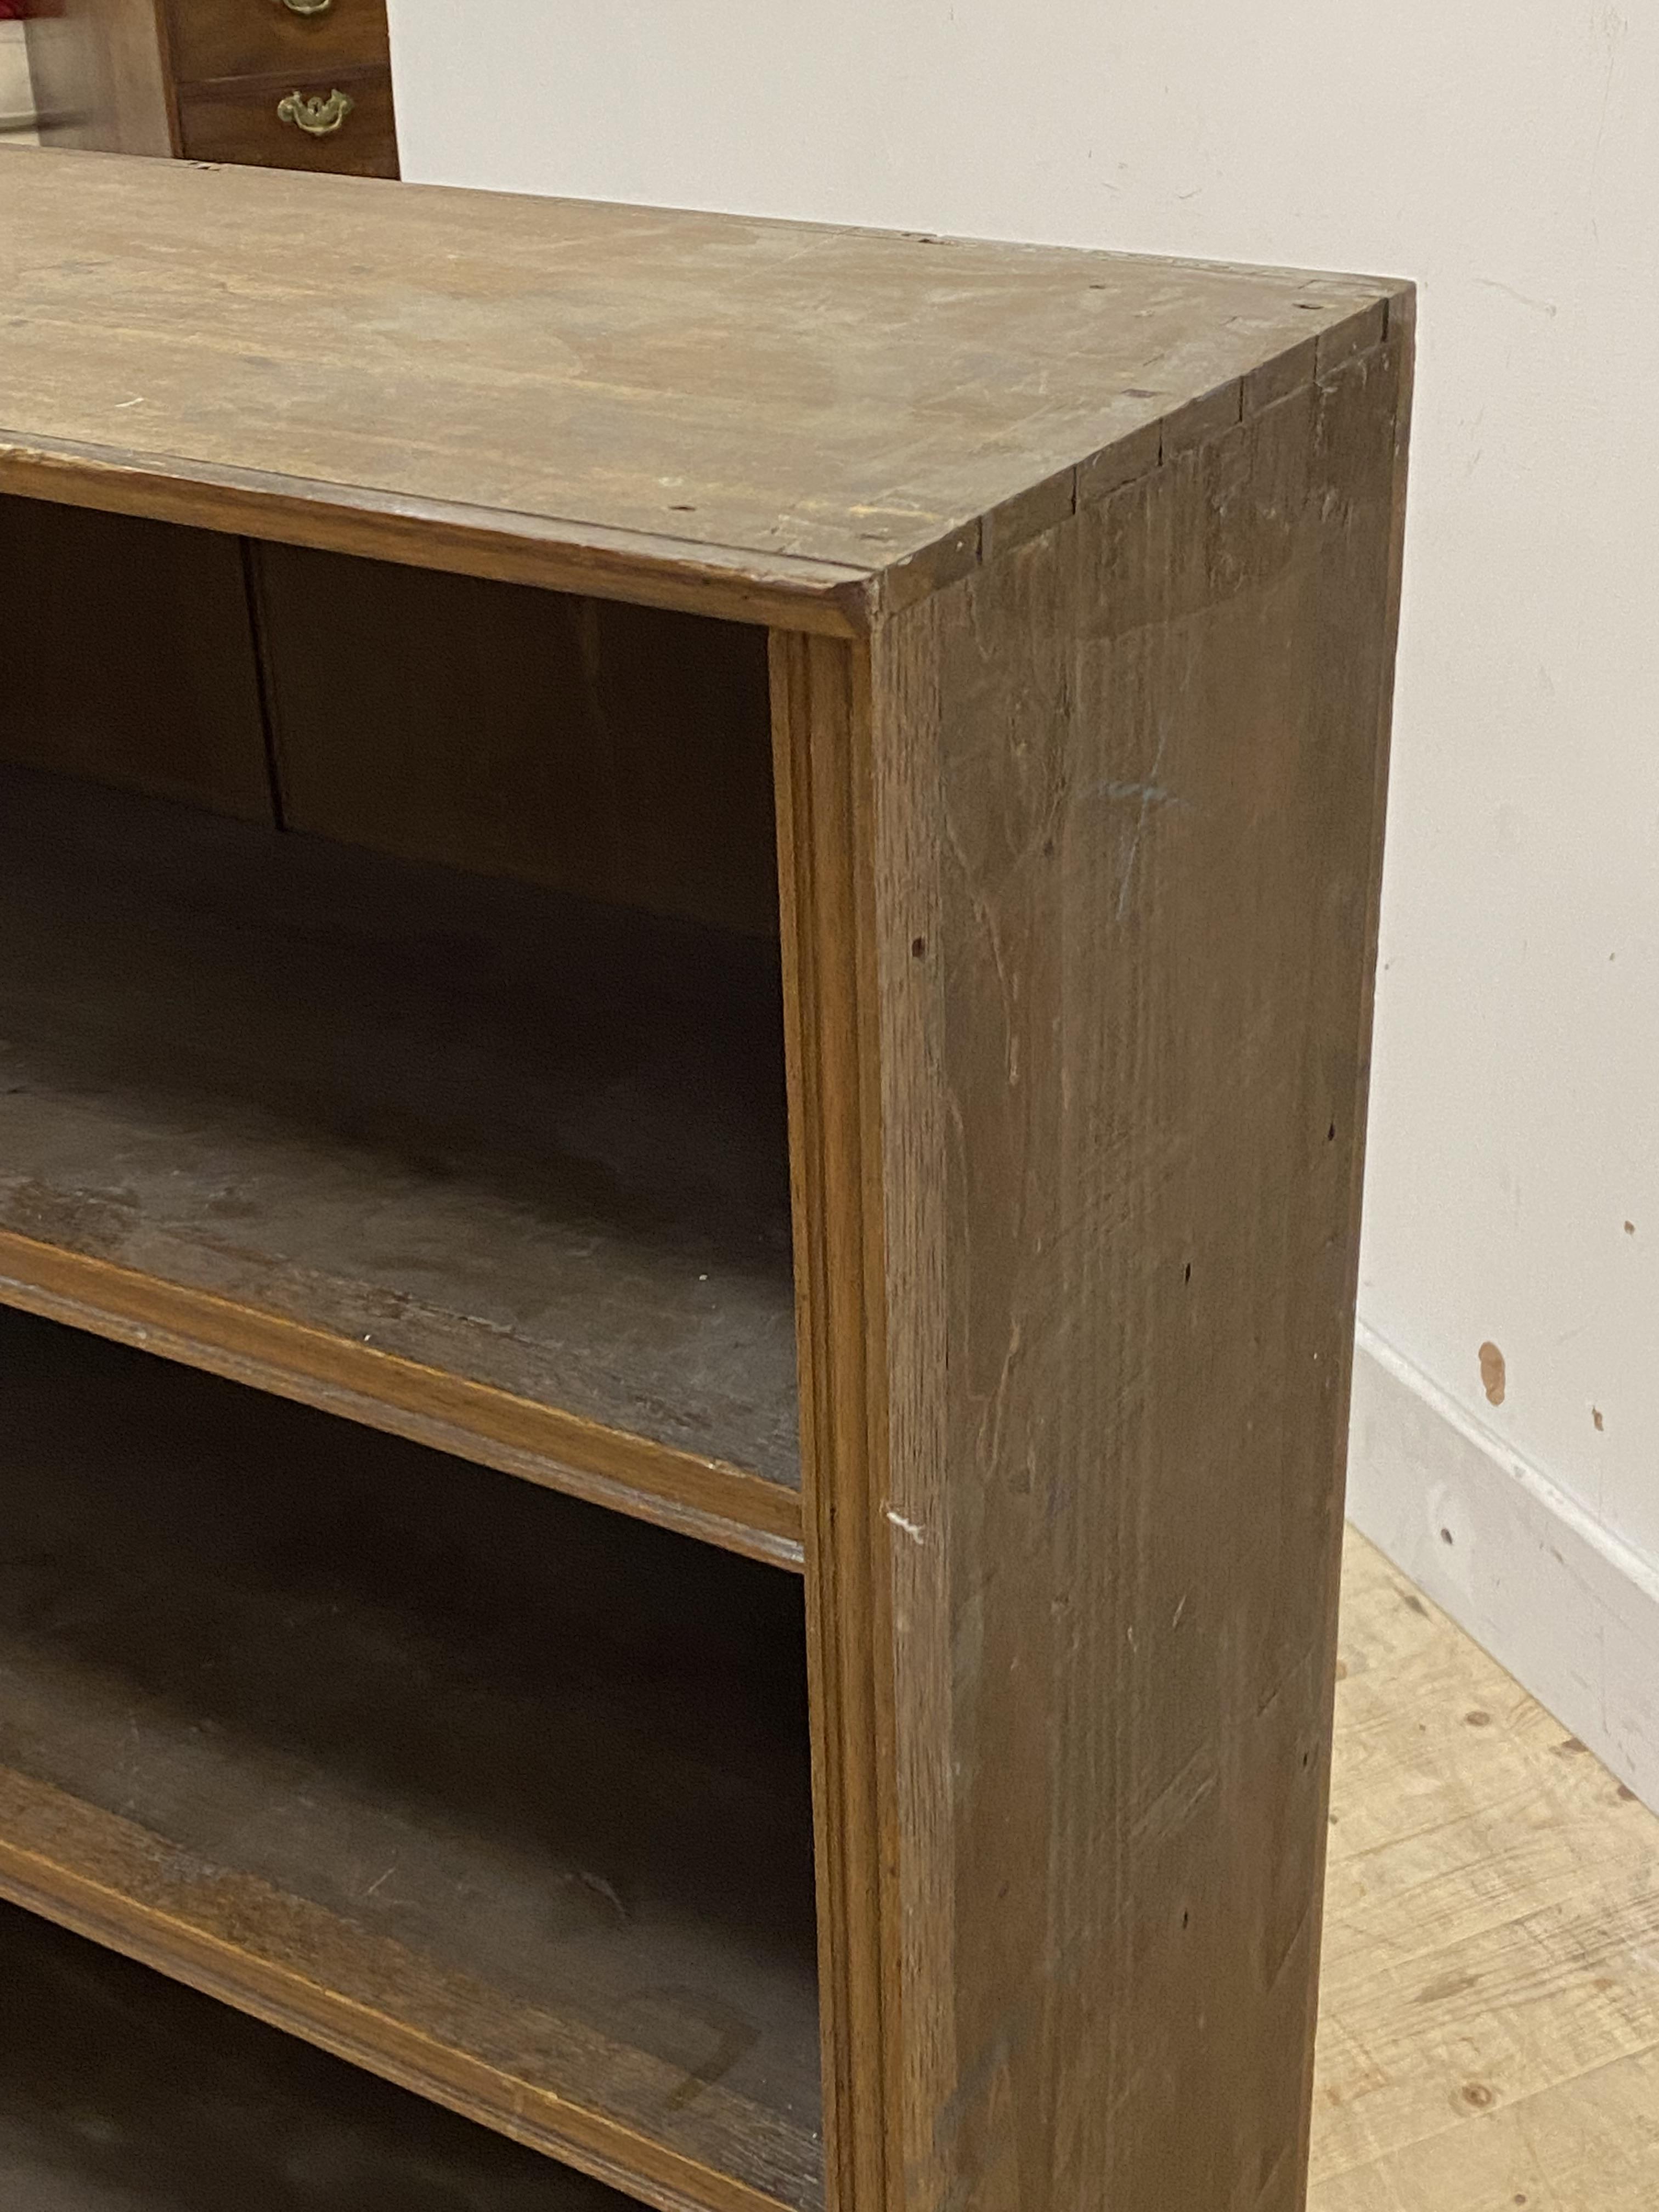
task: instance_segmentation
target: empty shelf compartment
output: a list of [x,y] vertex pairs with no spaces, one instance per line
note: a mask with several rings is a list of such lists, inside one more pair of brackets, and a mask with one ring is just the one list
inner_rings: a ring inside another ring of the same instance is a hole
[[815,1911],[802,1585],[766,1565],[58,1325],[11,1312],[0,1322],[0,1893],[593,2172],[682,2201],[809,2207],[822,2195]]

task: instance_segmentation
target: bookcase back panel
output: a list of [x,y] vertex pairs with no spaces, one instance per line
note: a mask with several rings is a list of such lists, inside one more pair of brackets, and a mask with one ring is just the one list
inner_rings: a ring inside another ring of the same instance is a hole
[[[505,1395],[519,1440],[559,1455],[587,1448],[592,1425],[792,1486],[799,1480],[781,993],[775,950],[765,941],[264,830],[46,775],[0,772],[0,1230],[314,1331],[367,1357],[358,1387],[430,1412],[434,1375]],[[296,1344],[290,1356],[331,1391],[340,1379],[338,1358]],[[194,1325],[242,1350],[214,1305]],[[558,1436],[536,1426],[538,1407],[568,1417]]]
[[240,544],[234,538],[137,518],[106,515],[15,496],[0,496],[0,763],[51,769],[257,822],[272,819],[264,740]]
[[284,817],[289,825],[417,859],[524,878],[590,896],[775,936],[776,886],[765,632],[754,627],[285,546],[257,548],[258,588]]
[[367,562],[16,498],[0,507],[0,1297],[148,1343],[432,1442],[795,1565],[800,1559],[794,1317],[766,634],[737,624]]
[[752,626],[279,545],[169,524],[0,496],[0,762],[60,772],[397,854],[769,937],[777,936],[776,874],[765,631]]

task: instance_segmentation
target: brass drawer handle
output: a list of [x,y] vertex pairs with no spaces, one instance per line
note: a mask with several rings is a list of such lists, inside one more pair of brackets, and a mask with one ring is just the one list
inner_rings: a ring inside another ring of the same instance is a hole
[[276,112],[279,121],[294,125],[308,135],[319,137],[338,131],[353,111],[355,104],[351,97],[335,89],[325,98],[316,94],[307,96],[296,91],[286,95],[278,104]]
[[303,17],[320,16],[331,12],[335,0],[283,0],[283,4],[294,15]]

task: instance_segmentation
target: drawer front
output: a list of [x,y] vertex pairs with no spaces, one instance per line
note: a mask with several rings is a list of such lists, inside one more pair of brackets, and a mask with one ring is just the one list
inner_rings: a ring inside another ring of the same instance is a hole
[[180,85],[292,70],[311,78],[346,68],[388,64],[389,48],[385,0],[167,0],[173,76]]
[[[222,81],[178,88],[182,152],[188,158],[230,163],[391,178],[399,174],[390,70],[381,70]],[[343,115],[333,128],[317,128]]]

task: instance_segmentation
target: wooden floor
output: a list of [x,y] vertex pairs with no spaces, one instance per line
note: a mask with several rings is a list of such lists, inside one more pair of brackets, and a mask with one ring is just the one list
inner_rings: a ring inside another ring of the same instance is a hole
[[1659,1821],[1459,1631],[1351,1531],[1346,1565],[1310,2212],[1655,2212],[1659,2206]]

